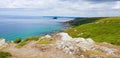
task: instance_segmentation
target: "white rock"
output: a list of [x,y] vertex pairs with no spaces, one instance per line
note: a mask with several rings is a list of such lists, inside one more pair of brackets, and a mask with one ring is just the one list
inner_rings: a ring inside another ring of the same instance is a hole
[[66,33],[62,32],[57,34],[57,35],[61,36],[61,39],[65,41],[70,40],[73,38],[71,37]]
[[103,47],[105,46],[100,46],[96,48],[96,49],[106,53],[106,54],[111,55],[115,55],[115,54],[117,50],[111,48]]
[[5,39],[0,39],[0,49],[1,49],[6,46]]
[[97,55],[93,55],[93,54],[88,57],[90,58],[101,58],[101,57]]
[[[62,36],[61,37],[61,42],[60,40],[57,44],[57,46],[59,49],[63,49],[65,53],[72,52],[71,53],[74,54],[76,53],[80,51],[79,50],[78,48],[82,48],[80,49],[84,51],[91,49],[94,45],[94,41],[92,39],[88,38],[89,39],[79,38],[74,38],[70,37],[67,33],[60,33],[56,35]],[[69,54],[70,54],[70,53],[69,53]]]
[[45,38],[51,38],[51,36],[49,35],[45,35]]
[[94,43],[94,42],[91,38],[87,38],[86,41],[90,43]]
[[74,47],[72,46],[70,46],[69,49],[74,49]]
[[79,41],[79,43],[86,43],[86,40],[83,38],[79,38],[75,40],[76,42]]
[[68,53],[71,55],[74,53],[70,52]]
[[[84,39],[86,38],[74,38],[70,37],[67,33],[60,33],[57,35],[61,36],[61,40],[60,40],[57,42],[56,43],[57,45],[56,46],[60,49],[64,51],[66,53],[71,54],[75,54],[79,52],[79,48],[84,52],[88,50],[97,50],[102,51],[109,55],[115,55],[116,51],[116,50],[109,48],[98,45],[96,45],[94,41],[90,38]],[[98,58],[100,57],[96,56],[94,57],[98,57]]]
[[85,58],[85,56],[84,55],[80,55],[80,58]]
[[70,52],[69,48],[65,47],[63,51],[67,54],[68,53]]

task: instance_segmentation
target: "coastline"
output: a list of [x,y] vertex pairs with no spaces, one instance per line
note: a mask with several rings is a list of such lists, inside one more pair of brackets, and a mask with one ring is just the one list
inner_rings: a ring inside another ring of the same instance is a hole
[[[57,22],[53,22],[49,23],[48,21],[47,25],[45,22],[44,24],[40,23],[25,23],[27,24],[19,22],[16,23],[16,20],[15,22],[13,21],[9,23],[7,23],[7,22],[1,25],[0,26],[4,28],[1,28],[0,33],[1,31],[0,37],[3,38],[7,39],[7,41],[13,40],[20,37],[20,38],[24,38],[23,39],[28,37],[31,36],[40,36],[48,34],[55,33],[60,31],[64,28],[66,27],[62,25],[64,24]],[[10,25],[11,27],[12,28],[9,27]],[[53,18],[52,20],[54,20]]]
[[[61,30],[58,30],[58,31],[52,31],[53,32],[45,33],[44,35],[40,35],[40,36],[39,35],[36,35],[36,36],[27,36],[27,37],[25,37],[24,39],[21,40],[25,40],[26,38],[29,38],[29,37],[41,37],[41,36],[45,36],[45,35],[52,35],[52,34],[57,34],[57,33],[63,32],[65,30],[71,27],[70,25],[66,24],[66,21],[65,22],[58,22],[58,23],[63,25],[63,28]],[[14,41],[15,39],[14,40],[10,40],[5,42],[11,42],[11,41]],[[22,38],[22,37],[18,37],[18,38]],[[71,20],[68,20],[71,21]],[[17,38],[16,39],[17,39]]]
[[[48,58],[50,57],[57,58],[55,57],[64,58],[60,56],[65,56],[67,58],[91,58],[89,57],[95,58],[93,57],[98,58],[96,57],[103,58],[119,58],[120,56],[120,46],[109,43],[105,41],[103,42],[97,42],[93,40],[93,38],[76,37],[73,37],[69,34],[71,33],[67,33],[63,32],[65,30],[66,32],[66,29],[72,31],[70,32],[75,32],[75,33],[77,36],[80,29],[76,29],[76,27],[80,27],[78,26],[74,27],[70,28],[72,27],[70,27],[60,31],[56,33],[52,33],[44,35],[45,36],[40,36],[36,37],[36,36],[25,38],[27,39],[21,40],[21,38],[19,38],[14,41],[8,42],[2,41],[3,44],[7,44],[5,45],[7,46],[3,45],[0,46],[4,46],[0,51],[7,52],[11,53],[12,57],[23,58],[27,58],[25,57],[31,58],[29,57],[38,58]],[[109,22],[107,21],[107,23],[102,23],[105,21],[106,22],[106,19],[104,19],[100,20],[101,23],[95,23],[98,22],[99,20],[91,23],[81,25],[84,26],[89,25],[87,26],[92,25],[96,25],[103,24],[103,26],[108,23],[113,23],[115,24],[114,26],[116,25],[117,21],[119,25],[119,22],[116,20],[119,20],[119,18],[114,21]],[[107,20],[113,20],[113,18],[108,18]],[[74,28],[73,30],[70,29]],[[116,29],[117,30],[120,28]],[[107,40],[109,40],[108,38]]]

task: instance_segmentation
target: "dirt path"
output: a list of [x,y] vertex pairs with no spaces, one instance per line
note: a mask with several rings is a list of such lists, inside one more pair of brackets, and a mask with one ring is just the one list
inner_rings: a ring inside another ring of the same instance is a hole
[[23,47],[21,48],[17,48],[16,45],[17,44],[9,43],[9,47],[3,50],[9,52],[13,55],[12,58],[70,58],[71,56],[66,54],[60,50],[56,49],[55,45],[53,44],[42,45],[38,44],[34,41],[32,41],[30,42]]

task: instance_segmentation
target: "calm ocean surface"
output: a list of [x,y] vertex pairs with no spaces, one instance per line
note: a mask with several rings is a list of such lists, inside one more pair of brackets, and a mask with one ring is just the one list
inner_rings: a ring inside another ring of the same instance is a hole
[[13,40],[20,37],[24,39],[25,38],[31,36],[39,36],[48,34],[52,32],[57,32],[65,28],[65,26],[61,23],[58,22],[63,22],[67,20],[72,20],[69,18],[62,18],[55,20],[57,19],[53,19],[48,17],[49,18],[45,17],[36,17],[38,18],[35,17],[31,18],[33,17],[28,18],[30,17],[24,17],[26,16],[22,17],[18,18],[20,17],[10,17],[6,16],[8,17],[4,16],[0,16],[0,38],[4,38],[8,41]]

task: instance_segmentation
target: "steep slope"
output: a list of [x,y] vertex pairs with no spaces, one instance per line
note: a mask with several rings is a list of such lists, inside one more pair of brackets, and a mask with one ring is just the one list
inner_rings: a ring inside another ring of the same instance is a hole
[[73,37],[80,37],[89,38],[89,37],[96,41],[97,42],[106,42],[117,45],[120,45],[120,17],[111,17],[107,18],[86,18],[88,19],[85,18],[81,20],[81,19],[74,20],[69,22],[72,26],[75,26],[64,31],[66,32],[70,34],[68,35],[71,35]]

